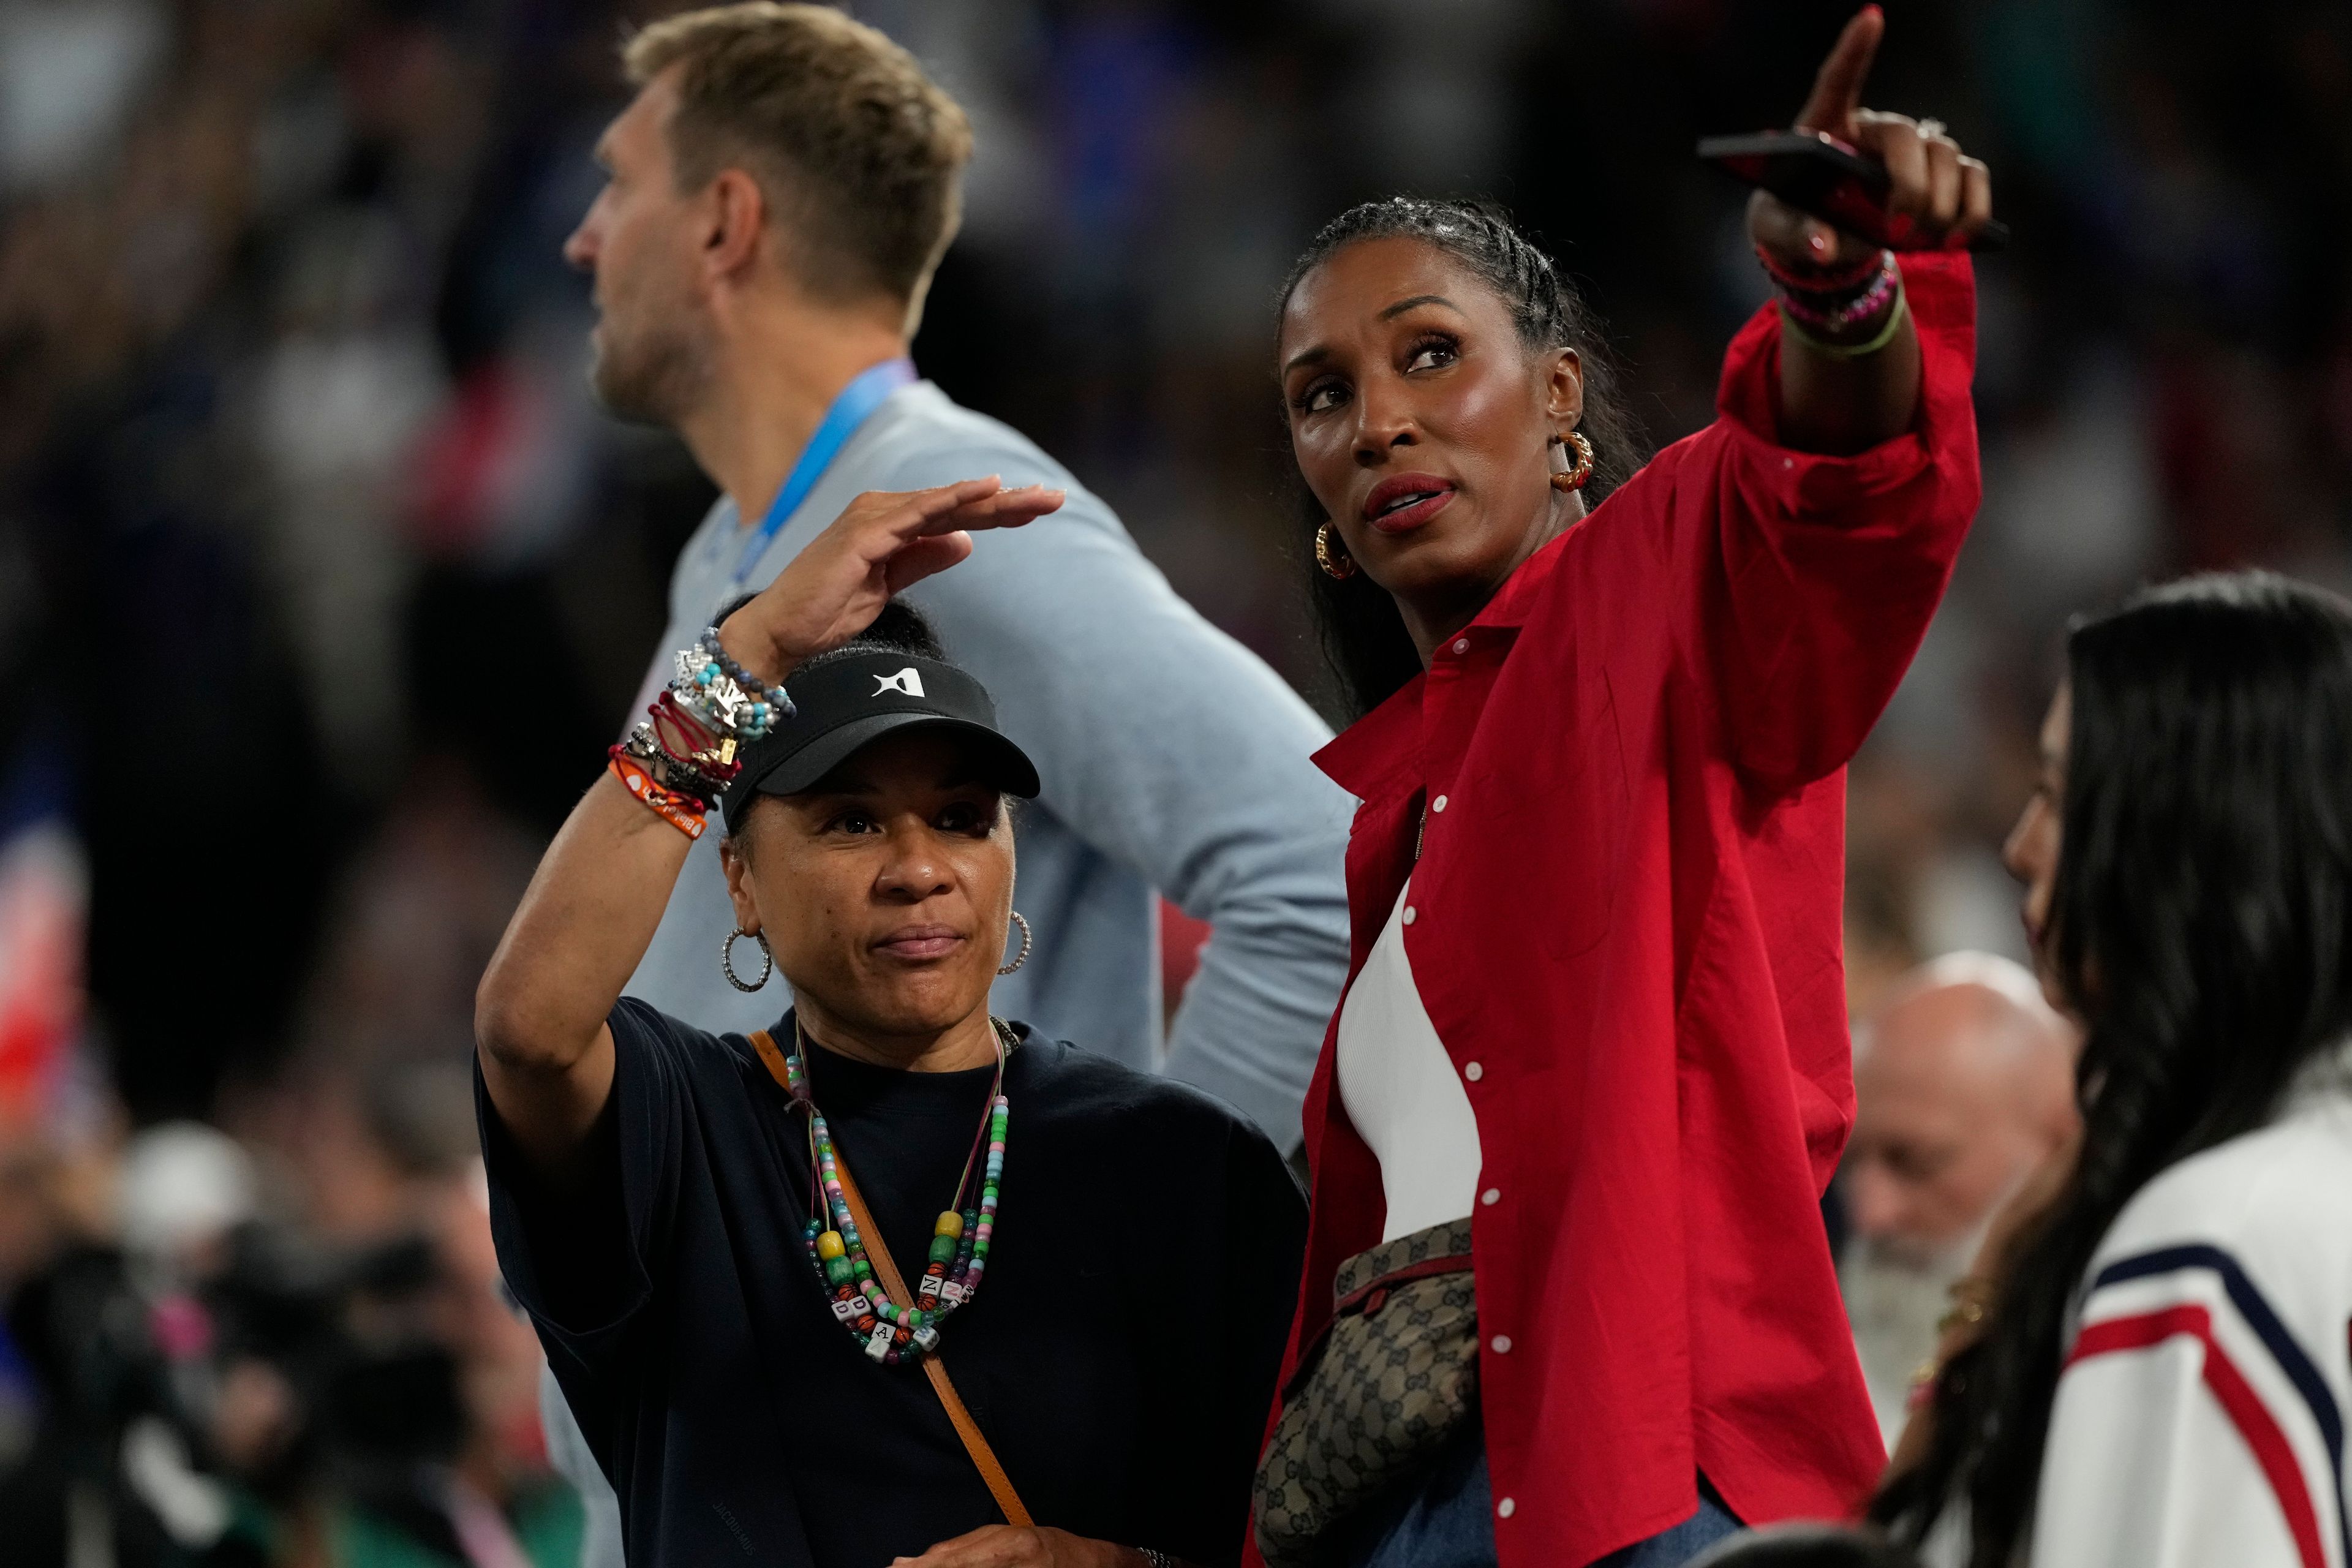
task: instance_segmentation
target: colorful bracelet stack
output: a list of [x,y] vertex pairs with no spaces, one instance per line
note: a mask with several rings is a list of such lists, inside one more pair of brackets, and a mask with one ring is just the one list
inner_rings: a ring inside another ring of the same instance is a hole
[[[1785,267],[1759,246],[1755,254],[1779,289],[1780,310],[1787,328],[1809,345],[1833,357],[1853,359],[1874,353],[1890,342],[1907,312],[1901,274],[1893,250],[1883,249],[1861,266],[1843,275],[1801,275]],[[1864,342],[1847,342],[1839,338],[1874,318],[1881,318],[1879,330]]]
[[776,722],[793,714],[793,706],[782,686],[767,686],[734,661],[721,645],[717,626],[708,627],[693,648],[679,651],[676,659],[677,673],[668,689],[682,709],[702,721],[707,729],[740,744],[762,738]]
[[677,677],[656,698],[643,721],[608,752],[610,769],[635,796],[691,839],[698,838],[707,826],[707,814],[740,771],[739,752],[742,745],[769,734],[775,723],[794,710],[782,686],[768,686],[744,669],[725,652],[716,626],[708,627],[695,645],[676,654]]
[[649,710],[650,719],[636,725],[626,739],[608,751],[609,768],[635,796],[692,839],[698,838],[707,826],[707,814],[740,768],[732,761],[731,744],[715,739],[677,710],[665,690]]
[[716,741],[676,709],[666,691],[658,696],[646,721],[640,721],[623,742],[612,749],[612,754],[635,760],[661,787],[692,799],[704,811],[713,805],[740,771],[727,742]]

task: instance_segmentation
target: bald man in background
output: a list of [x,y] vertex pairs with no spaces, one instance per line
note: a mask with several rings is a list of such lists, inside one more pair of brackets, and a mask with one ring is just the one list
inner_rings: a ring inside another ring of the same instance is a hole
[[1848,1311],[1881,1429],[1890,1446],[1900,1431],[1912,1374],[1932,1350],[1949,1286],[1967,1270],[1996,1211],[2030,1173],[2071,1138],[2077,1120],[2074,1089],[2076,1035],[2048,1005],[2031,972],[2011,961],[1983,953],[1958,953],[1925,964],[1898,982],[1890,999],[1856,1036],[1856,1119],[1838,1179],[1851,1230],[1840,1269]]

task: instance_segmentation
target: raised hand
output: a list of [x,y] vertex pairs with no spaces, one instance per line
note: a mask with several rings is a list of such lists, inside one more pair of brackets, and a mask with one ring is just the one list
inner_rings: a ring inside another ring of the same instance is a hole
[[[1885,206],[1906,248],[1964,248],[1992,216],[1990,174],[1985,163],[1966,155],[1940,122],[1862,108],[1861,96],[1886,23],[1875,5],[1865,6],[1850,20],[1818,72],[1811,95],[1794,121],[1797,129],[1825,132],[1884,163],[1890,180]],[[1749,223],[1752,238],[1780,264],[1801,275],[1812,271],[1832,277],[1850,272],[1877,251],[1877,243],[1848,234],[1759,190],[1750,200]]]
[[1038,485],[1006,490],[993,476],[910,492],[868,492],[858,497],[760,594],[735,612],[720,627],[720,639],[730,655],[767,683],[779,683],[805,659],[845,643],[870,625],[893,594],[962,561],[972,552],[971,531],[1021,526],[1061,506],[1066,492]]

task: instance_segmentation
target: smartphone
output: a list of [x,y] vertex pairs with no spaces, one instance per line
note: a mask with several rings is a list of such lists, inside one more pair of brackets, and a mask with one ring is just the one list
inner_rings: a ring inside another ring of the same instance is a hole
[[[1917,239],[1914,219],[1885,211],[1885,199],[1889,182],[1884,165],[1824,132],[1776,131],[1700,140],[1697,155],[1748,184],[1770,191],[1792,206],[1895,250],[1936,248]],[[1979,253],[2001,249],[2010,238],[2009,227],[1996,217],[1967,247]]]

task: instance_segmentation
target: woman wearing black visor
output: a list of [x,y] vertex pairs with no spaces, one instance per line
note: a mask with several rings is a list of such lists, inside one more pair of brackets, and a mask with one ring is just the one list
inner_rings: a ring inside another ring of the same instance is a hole
[[[1292,1307],[1305,1222],[1303,1201],[1273,1145],[1228,1107],[991,1017],[989,984],[1029,945],[1013,929],[1014,855],[1007,798],[1038,792],[1030,760],[996,729],[990,699],[890,594],[969,553],[968,529],[1025,523],[1060,498],[985,481],[859,500],[770,586],[678,660],[678,676],[551,845],[482,984],[478,1003],[481,1117],[500,1262],[620,1498],[632,1563],[1084,1568],[1235,1561],[1245,1530],[1249,1479]],[[710,805],[724,810],[727,870],[740,931],[709,960],[748,987],[780,971],[793,1005],[765,1035],[714,1037],[622,996]]]

